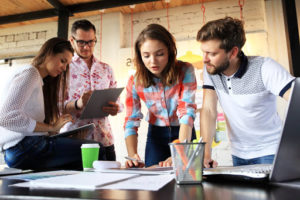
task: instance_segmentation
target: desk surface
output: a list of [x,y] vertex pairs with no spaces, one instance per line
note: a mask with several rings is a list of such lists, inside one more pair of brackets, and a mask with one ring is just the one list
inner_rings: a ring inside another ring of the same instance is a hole
[[202,200],[220,200],[218,199],[227,200],[233,200],[231,199],[240,200],[267,200],[296,199],[300,197],[300,188],[295,188],[271,185],[266,183],[264,184],[230,182],[232,183],[224,182],[209,182],[205,181],[201,184],[197,185],[177,185],[174,180],[158,191],[147,191],[125,190],[98,190],[94,191],[62,190],[53,190],[35,189],[11,187],[7,186],[21,181],[5,179],[0,179],[0,199],[43,199],[44,196],[47,199],[105,199],[109,200],[116,199],[132,199],[155,200],[164,200],[168,199],[177,200],[181,200],[185,199],[189,200],[193,199]]

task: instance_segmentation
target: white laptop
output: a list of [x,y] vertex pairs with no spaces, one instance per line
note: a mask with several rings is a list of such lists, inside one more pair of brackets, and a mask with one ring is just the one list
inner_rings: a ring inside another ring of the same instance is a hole
[[265,164],[251,165],[232,167],[226,167],[208,168],[204,169],[203,173],[208,179],[213,177],[218,178],[222,177],[222,178],[253,180],[268,180],[272,182],[281,182],[294,180],[299,179],[300,181],[300,78],[296,78],[293,84],[288,106],[283,127],[280,141],[275,158],[272,164]]

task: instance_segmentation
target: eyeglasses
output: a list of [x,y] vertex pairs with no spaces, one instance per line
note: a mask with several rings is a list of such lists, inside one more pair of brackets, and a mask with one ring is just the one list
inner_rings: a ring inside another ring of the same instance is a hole
[[79,47],[85,47],[83,46],[87,45],[90,47],[96,46],[95,45],[97,41],[96,39],[94,40],[85,41],[83,40],[76,40],[75,37],[72,37],[76,42]]

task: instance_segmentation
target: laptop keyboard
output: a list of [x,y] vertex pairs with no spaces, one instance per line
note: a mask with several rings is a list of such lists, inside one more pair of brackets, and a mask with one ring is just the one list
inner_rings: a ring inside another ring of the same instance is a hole
[[252,167],[247,169],[248,168],[242,169],[240,170],[243,171],[248,171],[252,173],[265,173],[270,174],[272,169],[272,165],[264,165],[260,166],[262,165],[256,166],[257,165],[252,165]]
[[259,164],[255,165],[248,165],[240,166],[232,167],[234,166],[227,167],[207,168],[203,170],[203,174],[204,176],[211,175],[222,175],[245,176],[253,178],[264,178],[268,177],[271,172],[272,168],[272,165],[270,164]]

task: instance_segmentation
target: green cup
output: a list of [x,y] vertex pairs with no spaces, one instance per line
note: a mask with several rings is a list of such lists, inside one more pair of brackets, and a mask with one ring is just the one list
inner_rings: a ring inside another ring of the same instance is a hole
[[92,169],[93,167],[93,162],[97,160],[98,160],[99,151],[100,147],[99,144],[95,143],[91,144],[82,144],[81,149],[82,159],[83,167],[84,171],[87,171]]

